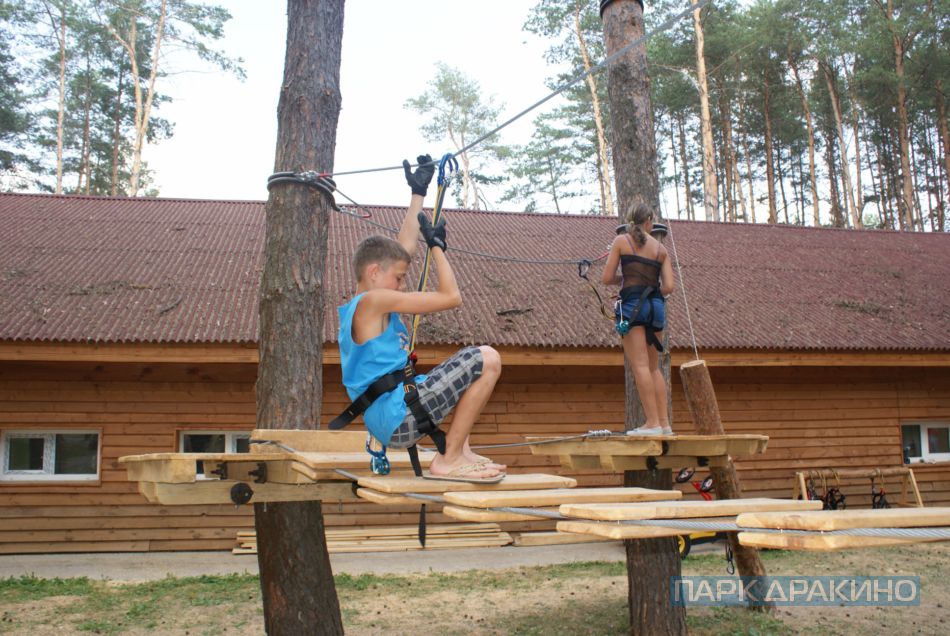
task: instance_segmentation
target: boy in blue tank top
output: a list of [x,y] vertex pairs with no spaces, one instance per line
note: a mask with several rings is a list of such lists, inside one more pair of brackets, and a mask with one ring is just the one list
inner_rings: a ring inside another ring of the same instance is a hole
[[[423,201],[434,172],[434,164],[428,155],[418,156],[419,165],[413,173],[407,161],[403,163],[407,181],[412,191],[411,201],[396,240],[381,236],[369,236],[358,244],[352,260],[357,286],[354,297],[339,308],[339,341],[343,382],[351,399],[356,399],[379,377],[404,368],[408,360],[409,332],[400,319],[400,314],[429,314],[458,307],[462,301],[453,271],[446,257],[446,239],[444,221],[434,227],[422,211]],[[506,468],[474,453],[469,446],[470,431],[491,395],[501,371],[500,355],[492,347],[467,347],[423,375],[415,377],[420,400],[434,423],[438,424],[454,409],[455,413],[446,438],[445,454],[436,454],[429,467],[428,477],[477,482],[495,482],[504,476]],[[422,437],[417,421],[405,403],[401,384],[394,389],[379,396],[362,414],[368,431],[386,447],[408,448]],[[428,246],[438,275],[437,291],[425,292],[408,291],[404,280],[421,234]]]

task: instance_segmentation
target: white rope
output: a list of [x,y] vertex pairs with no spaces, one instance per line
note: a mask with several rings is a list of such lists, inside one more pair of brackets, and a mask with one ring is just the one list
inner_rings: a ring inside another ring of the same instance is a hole
[[692,346],[696,360],[700,359],[691,317],[691,313],[688,304],[688,299],[685,280],[681,268],[680,261],[678,257],[678,252],[675,245],[675,240],[672,229],[672,221],[668,221],[667,225],[671,242],[671,246],[673,249],[673,256],[677,269],[684,299],[684,303],[690,336]]

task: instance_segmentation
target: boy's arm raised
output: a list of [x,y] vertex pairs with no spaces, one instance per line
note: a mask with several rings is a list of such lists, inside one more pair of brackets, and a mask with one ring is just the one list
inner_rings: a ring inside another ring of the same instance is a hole
[[410,163],[406,160],[402,161],[406,180],[412,191],[412,195],[409,207],[401,225],[397,240],[404,247],[411,257],[415,256],[419,235],[419,224],[417,216],[422,209],[425,196],[435,170],[435,164],[429,154],[417,156],[417,167],[414,173],[410,168]]

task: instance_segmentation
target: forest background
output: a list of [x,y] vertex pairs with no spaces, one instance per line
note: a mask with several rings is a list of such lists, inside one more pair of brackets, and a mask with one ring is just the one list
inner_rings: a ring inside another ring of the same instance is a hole
[[[648,51],[664,213],[669,218],[946,232],[950,166],[946,100],[950,76],[950,0],[837,0],[831,3],[720,0],[649,39]],[[276,137],[276,110],[286,28],[284,5],[233,0],[216,5],[180,0],[0,0],[0,190],[119,196],[183,196],[263,199]],[[435,12],[427,2],[349,2],[344,39],[343,110],[336,154],[337,171],[395,165],[426,141],[434,154],[459,149],[605,56],[597,0],[521,0],[489,5],[460,4]],[[611,126],[604,74],[593,74],[511,128],[459,156],[464,170],[454,189],[455,203],[466,208],[617,215],[609,144]],[[364,203],[403,204],[402,179],[389,172],[338,178],[341,191]],[[647,32],[688,6],[688,0],[646,2]],[[258,13],[240,25],[251,4]],[[227,92],[240,84],[245,93]]]

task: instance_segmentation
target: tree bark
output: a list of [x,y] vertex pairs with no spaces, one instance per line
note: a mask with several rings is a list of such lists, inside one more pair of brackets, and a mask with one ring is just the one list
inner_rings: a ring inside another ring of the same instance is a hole
[[853,72],[848,73],[846,68],[845,77],[851,102],[851,121],[854,143],[855,171],[854,192],[857,217],[862,223],[860,227],[863,227],[863,213],[865,202],[863,191],[862,176],[863,169],[860,142],[860,111],[857,91]]
[[[698,435],[721,435],[725,434],[721,419],[717,401],[707,366],[703,360],[696,360],[683,363],[680,367],[680,374],[688,407]],[[729,532],[728,538],[740,576],[752,576],[765,577],[766,571],[757,549],[740,545],[737,533]],[[714,479],[716,494],[719,499],[737,499],[742,497],[741,485],[734,465],[730,459],[726,467],[710,468],[710,473]],[[768,605],[756,609],[768,609]]]
[[110,193],[112,197],[117,196],[118,190],[119,150],[121,142],[121,123],[124,71],[124,67],[120,64],[114,108],[113,121],[114,126],[113,130],[111,166],[111,174]]
[[[608,76],[613,154],[619,211],[624,211],[641,202],[658,212],[660,208],[655,138],[645,44],[632,49],[619,58],[609,67]],[[634,542],[627,542],[628,600],[631,634],[686,634],[685,608],[672,606],[669,590],[670,577],[680,575],[680,563],[674,541],[670,539],[647,539]],[[615,0],[601,4],[606,54],[611,55],[644,34],[643,6],[635,0]],[[629,368],[625,363],[626,393],[625,426],[629,428],[643,422],[640,403]],[[670,470],[625,475],[625,483],[632,485],[654,485],[664,483],[671,487],[672,479]]]
[[846,206],[853,226],[858,229],[863,228],[857,212],[847,159],[847,153],[840,102],[840,98],[837,87],[837,74],[829,62],[819,61],[820,66],[827,86],[834,116],[836,133],[838,138],[840,166]]
[[837,172],[835,164],[835,139],[833,133],[824,133],[825,140],[826,156],[826,164],[828,172],[829,192],[831,208],[832,223],[834,227],[844,227],[844,216],[842,213],[838,189],[838,181]]
[[58,73],[58,92],[56,138],[56,173],[55,194],[62,194],[63,186],[64,132],[66,81],[67,41],[66,4],[62,3],[59,7],[59,21],[58,26],[47,1],[43,3],[48,16],[57,41],[59,66]]
[[[938,124],[942,145],[944,177],[947,183],[947,192],[950,192],[950,130],[948,130],[948,126],[944,95],[943,92],[943,80],[938,78],[935,83],[935,100],[938,120]],[[945,231],[942,219],[941,221],[941,231]]]
[[684,185],[684,190],[686,201],[686,206],[687,218],[690,220],[695,220],[695,213],[693,207],[692,197],[689,173],[689,165],[686,150],[686,140],[682,116],[677,116],[677,122],[679,134],[681,163],[683,167]]
[[813,215],[813,223],[815,227],[820,227],[819,201],[817,187],[814,131],[811,112],[798,68],[789,54],[788,61],[793,74],[805,117],[808,143],[809,173],[809,180],[812,199]]
[[[329,205],[328,197],[319,191],[300,184],[284,184],[271,189],[266,206],[265,258],[261,281],[259,359],[257,386],[257,428],[319,429],[322,401],[322,348],[324,340],[325,282]],[[332,171],[336,131],[341,102],[339,82],[344,0],[292,0],[288,2],[288,31],[284,75],[278,108],[278,138],[274,171]],[[343,634],[342,621],[324,536],[320,501],[255,505],[265,625],[270,634]]]
[[[706,220],[720,221],[716,167],[709,104],[709,97],[704,54],[704,36],[701,19],[701,10],[694,10],[693,15],[696,49],[697,81],[699,90],[701,127],[703,151],[704,205]],[[691,4],[696,5],[698,0],[691,0]]]
[[766,176],[768,192],[768,196],[769,214],[768,223],[773,224],[777,224],[777,213],[774,181],[773,148],[773,140],[771,119],[770,112],[770,89],[768,73],[767,70],[763,77],[763,113],[765,128],[765,134]]

